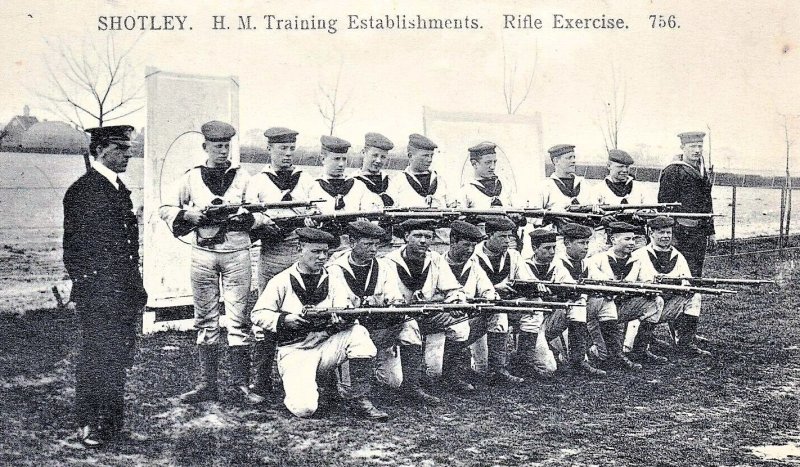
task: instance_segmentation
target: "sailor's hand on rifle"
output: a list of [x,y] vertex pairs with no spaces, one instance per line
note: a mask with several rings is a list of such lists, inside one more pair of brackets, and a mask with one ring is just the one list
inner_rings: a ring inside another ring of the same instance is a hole
[[426,300],[421,291],[422,290],[416,290],[412,295],[410,301],[412,303],[416,303],[426,301]]
[[320,224],[316,221],[308,217],[307,217],[303,219],[303,221],[305,226],[311,228],[318,228]]
[[593,204],[591,207],[591,212],[592,214],[603,215],[606,213],[601,209],[599,204]]
[[330,316],[330,323],[333,325],[337,325],[342,323],[345,321],[339,315],[335,313],[331,313]]
[[245,211],[243,213],[237,214],[230,219],[228,223],[229,227],[237,230],[241,230],[245,231],[251,229],[255,222],[255,218],[253,214],[249,212]]
[[536,286],[537,292],[541,295],[550,295],[551,293],[550,289],[544,284],[539,282]]
[[199,225],[207,223],[208,219],[202,212],[195,210],[186,210],[183,214],[183,218],[188,222],[193,225]]
[[495,285],[495,289],[497,293],[501,295],[501,297],[507,297],[511,296],[518,295],[518,292],[510,285],[508,281],[505,280]]
[[287,329],[292,330],[299,330],[310,325],[310,321],[297,314],[289,313],[291,314],[287,314],[284,320],[284,325]]

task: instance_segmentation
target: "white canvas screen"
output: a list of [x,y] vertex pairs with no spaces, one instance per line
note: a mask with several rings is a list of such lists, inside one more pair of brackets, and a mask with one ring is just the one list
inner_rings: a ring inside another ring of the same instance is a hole
[[[167,307],[193,304],[190,280],[190,265],[191,247],[187,242],[174,238],[165,222],[159,217],[158,207],[168,203],[167,198],[181,175],[190,168],[204,162],[205,154],[202,148],[203,138],[199,131],[202,124],[212,120],[228,122],[238,129],[239,125],[238,79],[234,77],[216,77],[180,74],[149,68],[146,73],[147,123],[144,158],[144,283],[149,295],[148,307]],[[238,135],[231,142],[231,158],[234,163],[239,162]]]
[[423,108],[425,134],[439,146],[439,152],[434,159],[433,167],[444,177],[452,196],[459,187],[472,176],[472,169],[469,163],[468,148],[481,142],[488,141],[497,144],[498,167],[497,172],[505,187],[509,187],[514,194],[513,198],[523,204],[534,195],[536,183],[531,182],[545,178],[545,157],[543,148],[541,119],[538,113],[532,116],[522,115],[445,112]]

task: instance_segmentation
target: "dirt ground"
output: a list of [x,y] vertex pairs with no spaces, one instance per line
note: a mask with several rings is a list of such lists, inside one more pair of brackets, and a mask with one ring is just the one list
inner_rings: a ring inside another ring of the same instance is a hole
[[278,400],[260,409],[244,409],[227,402],[182,406],[175,397],[190,386],[197,367],[190,334],[165,333],[143,337],[128,383],[128,438],[97,452],[84,450],[76,440],[71,411],[74,388],[75,319],[68,310],[58,310],[51,288],[55,284],[66,298],[68,287],[62,266],[58,233],[4,235],[0,257],[0,422],[0,465],[548,465],[650,465],[776,465],[799,461],[800,441],[800,330],[797,252],[779,261],[776,255],[751,255],[713,259],[708,266],[708,276],[777,278],[781,287],[745,290],[735,296],[707,299],[700,331],[709,341],[704,345],[715,353],[712,358],[687,360],[675,357],[668,366],[647,368],[638,375],[613,374],[604,382],[565,375],[551,382],[531,381],[517,388],[483,387],[478,394],[467,399],[444,393],[445,404],[431,409],[402,402],[387,390],[376,393],[375,402],[394,416],[388,423],[376,424],[349,418],[334,407],[309,421],[291,418]]

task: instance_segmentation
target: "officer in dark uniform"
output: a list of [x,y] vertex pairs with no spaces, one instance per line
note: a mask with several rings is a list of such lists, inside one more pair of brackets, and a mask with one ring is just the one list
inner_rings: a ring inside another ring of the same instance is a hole
[[[680,139],[682,152],[680,159],[665,167],[660,177],[658,199],[659,203],[681,202],[680,211],[691,213],[713,213],[712,194],[712,181],[704,162],[703,153],[704,132],[686,132],[678,135]],[[674,247],[683,254],[693,277],[701,277],[707,248],[716,246],[715,228],[713,218],[692,219],[678,218],[674,227]],[[698,326],[698,317],[683,313],[673,322],[676,332],[685,336],[690,336],[693,343]],[[698,294],[694,297],[695,307],[699,310],[702,297]],[[691,350],[697,349],[696,345],[690,345]]]
[[139,269],[139,253],[138,227],[129,191],[117,176],[125,171],[130,154],[132,126],[123,125],[85,130],[91,135],[90,152],[95,158],[89,171],[69,187],[63,200],[64,212],[63,254],[65,266],[73,282],[71,300],[75,302],[81,334],[76,367],[75,413],[81,442],[86,447],[98,447],[121,431],[124,417],[124,388],[127,368],[132,365],[135,350],[136,330],[139,315],[147,299]]
[[[713,213],[712,185],[710,177],[703,160],[703,140],[706,133],[698,132],[686,132],[678,135],[683,153],[680,160],[673,162],[663,169],[659,184],[658,203],[681,202],[680,211],[691,213]],[[707,246],[716,244],[713,218],[706,219],[677,219],[674,234],[675,246],[685,257],[689,265],[693,277],[701,277]]]

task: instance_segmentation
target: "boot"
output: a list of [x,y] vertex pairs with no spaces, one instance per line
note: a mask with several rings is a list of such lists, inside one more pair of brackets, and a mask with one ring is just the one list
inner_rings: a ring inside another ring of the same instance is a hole
[[466,371],[471,366],[469,351],[464,347],[462,343],[446,339],[444,345],[442,367],[442,379],[444,383],[457,392],[462,393],[470,393],[475,391],[475,387],[464,377]]
[[682,314],[676,320],[676,330],[678,337],[678,341],[677,346],[679,351],[685,355],[692,357],[706,356],[710,356],[711,353],[698,347],[695,341],[695,337],[699,321],[699,317]]
[[574,321],[569,321],[568,326],[569,365],[572,373],[601,377],[606,376],[606,372],[600,369],[595,368],[586,361],[586,346],[588,331],[585,323]]
[[249,405],[257,405],[262,403],[266,400],[261,396],[250,390],[249,386],[250,354],[248,346],[232,346],[228,348],[229,356],[229,362],[231,366],[231,374],[233,382],[233,386],[238,398]]
[[644,364],[662,365],[668,363],[668,358],[654,354],[650,349],[650,345],[653,339],[653,331],[655,324],[646,321],[641,322],[629,356],[630,359]]
[[374,377],[374,371],[373,364],[371,359],[360,358],[358,359],[349,359],[349,371],[351,383],[351,389],[353,397],[345,401],[345,407],[350,411],[362,418],[375,421],[385,421],[389,419],[389,414],[376,408],[370,400],[366,397],[370,390],[371,382]]
[[436,406],[441,404],[441,400],[433,395],[427,393],[421,386],[421,382],[423,370],[423,355],[422,346],[415,345],[400,346],[400,356],[402,368],[403,379],[401,389],[405,396],[410,399],[420,402],[426,405]]
[[622,344],[623,336],[617,320],[599,321],[600,331],[607,348],[608,358],[608,363],[615,367],[628,371],[640,371],[643,367],[639,364],[633,362],[626,357],[623,351]]
[[200,382],[195,388],[179,396],[182,403],[196,403],[206,401],[214,401],[218,399],[217,377],[218,367],[218,349],[216,345],[201,345],[197,347],[200,364]]
[[488,358],[489,376],[488,380],[489,384],[505,383],[518,384],[524,382],[524,379],[513,375],[507,370],[508,362],[507,333],[498,333],[488,332],[487,336]]
[[268,398],[272,391],[272,373],[276,350],[276,340],[268,335],[264,341],[256,341],[253,346],[252,359],[252,365],[254,373],[252,383],[250,386],[250,391],[264,398]]

